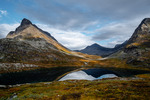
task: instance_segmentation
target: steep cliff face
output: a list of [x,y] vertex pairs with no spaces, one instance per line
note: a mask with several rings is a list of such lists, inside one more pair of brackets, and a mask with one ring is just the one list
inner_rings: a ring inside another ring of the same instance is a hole
[[21,24],[18,28],[17,27],[15,31],[11,31],[6,37],[7,38],[14,38],[20,40],[25,40],[31,38],[42,38],[44,39],[49,43],[54,46],[59,50],[67,53],[70,53],[70,50],[66,48],[59,43],[58,42],[58,41],[47,32],[44,31],[40,29],[35,25],[30,22],[29,20],[24,18],[21,23]]

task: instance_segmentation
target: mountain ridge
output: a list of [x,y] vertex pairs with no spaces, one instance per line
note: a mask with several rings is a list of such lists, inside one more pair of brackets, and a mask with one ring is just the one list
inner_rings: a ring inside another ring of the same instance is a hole
[[132,35],[125,46],[124,47],[123,49],[111,55],[110,57],[114,58],[123,59],[121,60],[126,60],[127,65],[128,64],[131,64],[135,66],[139,66],[142,67],[144,66],[149,67],[150,65],[150,55],[149,57],[150,53],[150,44],[149,46],[150,42],[150,18],[146,18],[142,20],[138,27],[137,27]]
[[[7,38],[0,39],[0,62],[3,63],[23,63],[38,64],[52,67],[53,65],[56,66],[76,66],[81,65],[79,66],[85,65],[84,61],[94,60],[92,59],[97,59],[102,58],[99,56],[89,55],[77,52],[72,51],[67,48],[61,44],[49,33],[39,28],[30,21],[27,19],[23,19],[21,23],[16,29],[15,31],[10,31],[6,37]],[[1,69],[1,65],[0,67]]]
[[88,46],[85,48],[81,50],[75,50],[78,52],[86,53],[87,54],[96,55],[104,57],[108,56],[113,53],[118,51],[119,50],[123,48],[123,46],[125,46],[127,42],[126,40],[124,43],[116,45],[114,48],[110,48],[104,47],[96,43],[92,44],[93,45]]
[[[24,18],[21,23],[16,29],[15,31],[10,31],[6,37],[7,38],[0,39],[0,62],[5,63],[20,63],[45,64],[50,64],[59,65],[62,63],[65,63],[69,65],[75,63],[81,64],[80,59],[84,59],[74,54],[67,48],[62,45],[49,33],[39,28],[30,21],[29,20]],[[62,64],[64,65],[66,64]]]
[[13,31],[9,32],[7,36],[5,37],[8,38],[16,38],[20,40],[27,38],[44,38],[45,40],[53,45],[58,49],[67,53],[70,53],[70,50],[65,47],[58,42],[55,38],[50,35],[50,33],[49,33],[45,31],[44,31],[36,26],[37,25],[32,24],[32,22],[25,18],[24,18],[21,23],[19,27],[17,27],[15,31]]
[[142,37],[142,35],[149,33],[150,33],[150,29],[149,31],[150,25],[150,18],[144,18],[139,25],[135,30],[133,34],[129,40],[127,44],[132,43],[138,41],[139,42],[142,40],[136,40]]

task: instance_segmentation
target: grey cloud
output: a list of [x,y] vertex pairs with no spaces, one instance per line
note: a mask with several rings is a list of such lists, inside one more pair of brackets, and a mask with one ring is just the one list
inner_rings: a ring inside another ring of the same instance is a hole
[[[31,0],[25,0],[25,2],[22,1],[24,0],[20,0],[20,3],[15,7],[19,8],[18,11],[26,15],[29,19],[38,21],[39,22],[49,25],[51,27],[67,31],[70,30],[76,32],[74,31],[87,32],[89,35],[91,31],[89,33],[88,29],[93,29],[93,32],[90,34],[95,33],[92,37],[92,41],[101,41],[105,40],[116,39],[116,42],[111,43],[107,43],[110,44],[121,43],[118,41],[124,41],[130,37],[139,23],[140,23],[140,21],[146,17],[150,17],[150,10],[149,12],[150,6],[150,0]],[[100,29],[94,28],[101,23],[103,27],[99,28]],[[24,3],[26,2],[30,2],[30,4],[28,3]],[[117,23],[112,23],[112,22],[116,22]]]
[[[84,13],[84,8],[80,7],[77,5],[68,4],[61,1],[58,2],[58,0],[54,1],[54,0],[49,1],[47,0],[36,0],[36,3],[33,3],[37,6],[31,7],[33,6],[29,7],[28,5],[20,5],[23,6],[19,8],[21,8],[21,12],[25,13],[30,17],[33,19],[37,19],[37,20],[42,22],[53,26],[57,28],[61,28],[66,29],[70,28],[74,29],[82,27],[85,24],[87,24],[93,21],[88,15],[88,13]],[[85,17],[86,16],[88,17]]]
[[139,19],[135,19],[133,20],[129,20],[124,22],[116,23],[109,24],[101,28],[96,30],[96,31],[93,32],[97,34],[93,35],[92,40],[95,41],[93,40],[100,41],[109,41],[104,45],[108,47],[113,47],[117,44],[120,44],[129,39],[133,33],[140,23],[142,21]]
[[101,28],[96,30],[96,31],[93,32],[96,33],[92,38],[94,40],[100,41],[114,38],[117,39],[119,40],[117,41],[122,41],[122,39],[125,40],[129,39],[129,38],[132,34],[140,22],[142,20],[136,19],[135,20],[131,20],[124,22],[116,23],[112,23],[105,26]]
[[33,0],[32,4],[30,5],[28,5],[22,4],[20,8],[21,12],[25,13],[30,17],[33,19],[35,19],[44,23],[52,25],[55,27],[67,29],[68,28],[75,29],[79,29],[90,22],[98,20],[100,22],[106,20],[127,20],[139,17],[139,16],[144,17],[148,17],[148,15],[150,15],[149,11],[150,7],[150,1],[148,0],[60,0]]

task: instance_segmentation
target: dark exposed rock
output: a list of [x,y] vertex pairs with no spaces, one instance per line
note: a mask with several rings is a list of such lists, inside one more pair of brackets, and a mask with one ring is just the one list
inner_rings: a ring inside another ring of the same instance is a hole
[[25,29],[30,25],[32,25],[31,21],[27,20],[29,19],[24,18],[21,23],[19,27],[17,28],[16,29],[14,33],[18,33]]
[[11,34],[10,35],[14,33],[16,31],[11,31],[7,34]]
[[27,20],[29,19],[24,18],[21,23],[21,26],[28,25],[32,24],[31,21]]

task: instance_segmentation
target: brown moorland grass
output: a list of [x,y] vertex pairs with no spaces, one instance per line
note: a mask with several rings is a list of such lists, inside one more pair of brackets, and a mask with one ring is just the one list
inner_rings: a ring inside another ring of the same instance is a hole
[[60,100],[105,100],[105,99],[114,100],[118,99],[121,100],[149,100],[150,98],[149,96],[150,92],[150,74],[143,74],[137,76],[142,78],[137,79],[125,78],[109,79],[93,81],[87,81],[81,80],[83,81],[71,80],[59,82],[58,81],[54,82],[37,83],[33,84],[29,84],[23,85],[19,87],[15,87],[6,89],[0,89],[0,98],[1,100],[6,99],[16,94],[17,96],[14,100]]

